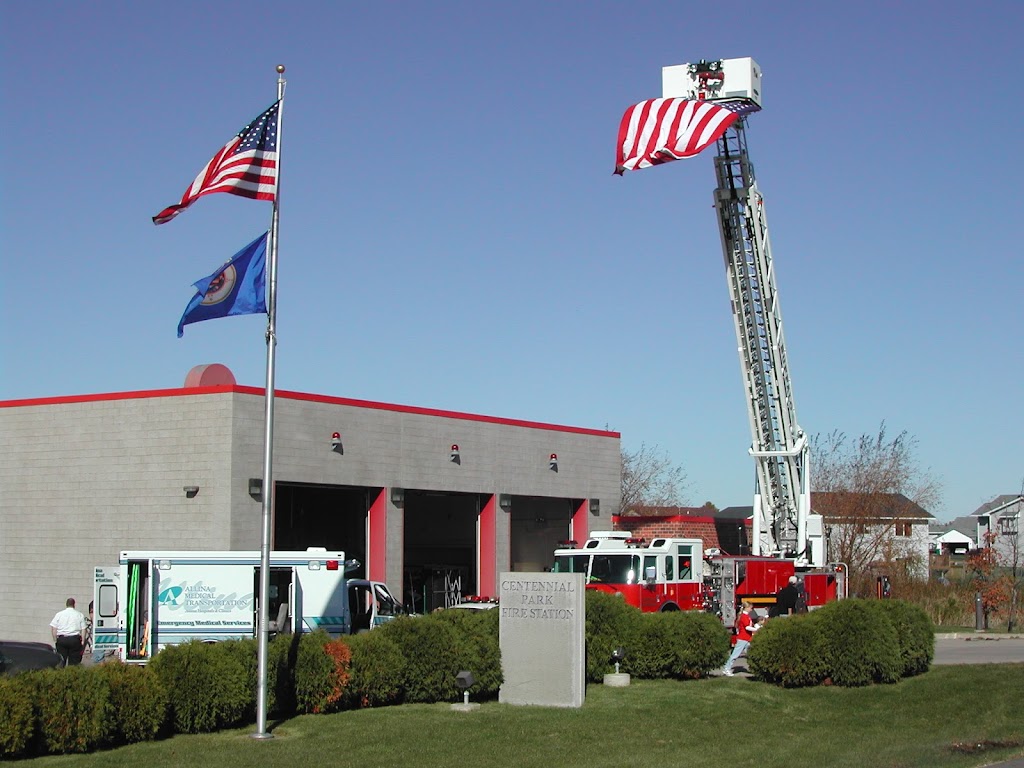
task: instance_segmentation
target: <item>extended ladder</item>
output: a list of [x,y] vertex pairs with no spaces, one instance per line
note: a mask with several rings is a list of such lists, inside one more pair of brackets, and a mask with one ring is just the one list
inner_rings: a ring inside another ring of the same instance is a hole
[[744,118],[739,118],[718,141],[715,166],[718,185],[715,199],[753,441],[750,451],[757,465],[753,517],[753,554],[792,556],[800,567],[823,566],[825,558],[821,517],[810,513],[809,461],[807,437],[797,423],[764,206],[747,149]]

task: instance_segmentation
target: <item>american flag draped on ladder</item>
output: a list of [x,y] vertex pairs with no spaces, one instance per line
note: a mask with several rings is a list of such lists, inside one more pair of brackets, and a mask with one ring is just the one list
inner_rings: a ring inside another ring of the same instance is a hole
[[732,124],[742,116],[760,110],[759,106],[747,101],[724,102],[710,102],[677,98],[660,98],[647,100],[631,107],[625,112],[620,125],[616,155],[615,173],[621,175],[627,170],[636,170],[695,155],[719,139]]
[[277,149],[279,100],[244,128],[222,148],[199,174],[184,194],[180,203],[170,206],[152,218],[155,225],[169,221],[203,195],[220,192],[224,192],[254,199],[272,201],[276,199],[278,154]]

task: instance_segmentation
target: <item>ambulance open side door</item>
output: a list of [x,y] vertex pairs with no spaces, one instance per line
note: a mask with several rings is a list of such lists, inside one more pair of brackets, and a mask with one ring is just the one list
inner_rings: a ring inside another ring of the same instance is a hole
[[[271,565],[270,572],[268,602],[268,628],[271,635],[295,632],[297,627],[301,630],[302,605],[302,592],[300,583],[297,577],[295,567]],[[253,636],[257,634],[259,623],[259,590],[260,568],[256,567],[254,571],[254,587],[253,594],[258,597],[254,601],[255,611],[253,623]]]

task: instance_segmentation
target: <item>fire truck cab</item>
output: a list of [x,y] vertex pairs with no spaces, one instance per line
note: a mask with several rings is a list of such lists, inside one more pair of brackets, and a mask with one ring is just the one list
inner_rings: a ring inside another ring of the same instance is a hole
[[649,543],[625,531],[594,531],[581,549],[573,542],[563,542],[564,546],[555,551],[554,573],[584,573],[587,589],[622,595],[626,602],[646,612],[703,609],[705,605],[702,543],[700,539],[653,538]]

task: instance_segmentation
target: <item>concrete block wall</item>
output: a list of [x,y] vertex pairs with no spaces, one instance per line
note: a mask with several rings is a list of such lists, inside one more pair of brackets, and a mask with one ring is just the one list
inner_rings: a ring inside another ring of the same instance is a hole
[[[605,509],[617,509],[619,492],[619,441],[616,434],[485,417],[377,404],[358,404],[346,400],[278,393],[275,410],[275,474],[281,481],[397,487],[458,492],[491,492],[558,497],[601,498]],[[343,454],[331,450],[331,434],[336,431],[341,433]],[[460,463],[451,462],[449,456],[451,445],[459,445]],[[551,452],[559,456],[557,473],[548,468]]]
[[[231,442],[231,395],[206,396],[105,398],[0,407],[0,431],[7,445],[0,455],[0,582],[7,588],[0,616],[0,637],[50,642],[49,622],[70,595],[84,614],[91,599],[94,566],[116,563],[120,549],[167,548],[228,548],[230,491],[226,484]],[[182,488],[194,485],[201,490],[189,499]]]
[[[264,400],[261,389],[231,386],[0,402],[0,431],[6,442],[0,457],[0,578],[8,591],[0,615],[0,638],[50,641],[48,623],[71,595],[84,613],[91,598],[94,566],[116,563],[118,552],[127,549],[257,549],[261,544],[262,504],[248,495],[248,478],[263,476]],[[620,448],[614,433],[278,391],[275,402],[274,481],[574,499],[601,499],[602,514],[591,518],[591,529],[610,527],[610,511],[618,508]],[[388,580],[401,583],[402,511],[388,502],[387,529]],[[498,564],[508,567],[509,521],[504,511],[497,515]],[[330,440],[333,431],[342,433],[343,454],[332,450]],[[448,460],[451,444],[459,444],[461,463]],[[558,453],[558,473],[549,468],[550,453]],[[186,497],[184,486],[198,486],[195,498]]]

